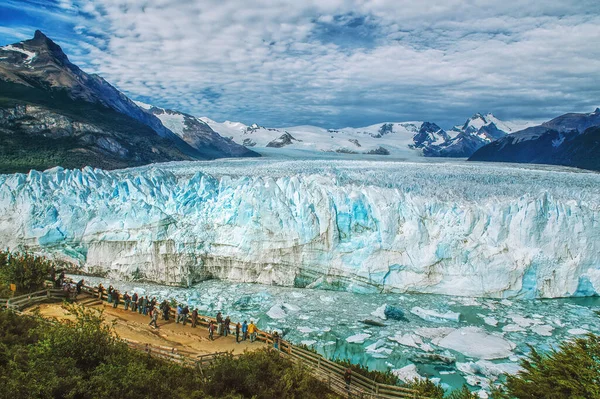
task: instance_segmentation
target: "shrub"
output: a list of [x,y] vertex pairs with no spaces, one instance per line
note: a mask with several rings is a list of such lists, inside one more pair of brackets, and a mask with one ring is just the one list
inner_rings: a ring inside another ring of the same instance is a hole
[[444,395],[444,389],[439,386],[435,384],[429,379],[423,380],[415,380],[406,384],[405,383],[405,387],[417,391],[419,396],[427,397],[433,399],[443,399]]
[[0,251],[0,282],[5,286],[12,284],[16,284],[17,291],[22,292],[30,292],[42,287],[45,280],[49,278],[54,266],[53,262],[43,257],[36,256],[29,253],[14,253],[6,251]]
[[546,354],[541,354],[531,347],[531,351],[527,358],[521,361],[522,371],[514,376],[508,376],[505,384],[507,393],[505,397],[524,399],[542,398],[547,399],[580,398],[600,398],[600,337],[591,334],[584,338],[579,338],[572,341],[561,343],[558,350],[553,350]]

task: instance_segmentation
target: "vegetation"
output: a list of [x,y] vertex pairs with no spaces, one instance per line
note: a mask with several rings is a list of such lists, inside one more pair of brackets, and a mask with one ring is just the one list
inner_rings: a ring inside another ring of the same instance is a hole
[[558,349],[542,355],[532,347],[528,358],[522,361],[521,365],[524,370],[516,376],[508,376],[505,386],[506,390],[505,398],[531,399],[536,398],[552,399],[573,398],[600,398],[600,337],[591,334],[584,338],[579,338],[569,342],[563,342]]
[[178,364],[150,357],[143,353],[132,349],[114,337],[109,326],[102,322],[102,316],[95,311],[71,305],[67,307],[75,317],[75,321],[45,322],[38,318],[26,316],[18,316],[8,311],[0,313],[0,398],[22,399],[29,398],[127,398],[131,399],[152,397],[171,398],[299,398],[326,397],[326,387],[311,377],[306,370],[292,364],[271,351],[261,351],[245,354],[233,360],[231,356],[224,357],[202,375],[200,370],[186,368]]
[[427,378],[426,380],[415,380],[405,385],[405,387],[417,391],[419,396],[427,397],[433,399],[443,399],[445,392],[443,388],[437,385]]
[[392,385],[396,385],[399,381],[399,380],[395,375],[388,371],[387,372],[383,372],[375,370],[371,370],[366,366],[351,363],[349,360],[343,359],[335,359],[334,362],[337,363],[346,368],[350,368],[352,372],[366,377],[375,381],[379,383]]
[[2,293],[6,294],[10,284],[15,284],[18,292],[29,292],[34,291],[43,287],[44,281],[48,279],[54,269],[54,264],[48,259],[28,253],[23,253],[4,251],[0,251],[0,292],[0,297]]

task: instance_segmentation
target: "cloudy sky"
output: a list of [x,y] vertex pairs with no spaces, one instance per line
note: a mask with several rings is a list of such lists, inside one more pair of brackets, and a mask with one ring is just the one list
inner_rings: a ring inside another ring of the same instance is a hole
[[275,127],[304,124],[328,127],[363,126],[384,121],[429,120],[446,127],[461,123],[474,112],[491,112],[504,120],[545,120],[566,112],[590,112],[600,104],[600,2],[596,0],[550,0],[531,2],[507,0],[301,0],[4,0],[0,5],[0,45],[30,38],[38,28],[62,46],[72,61],[88,72],[98,73],[133,99],[220,120],[233,120]]

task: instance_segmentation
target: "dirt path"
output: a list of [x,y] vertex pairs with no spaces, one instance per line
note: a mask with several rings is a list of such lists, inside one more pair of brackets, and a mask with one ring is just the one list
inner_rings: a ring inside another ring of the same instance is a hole
[[[114,322],[114,330],[119,337],[139,342],[144,344],[157,345],[204,354],[227,351],[232,351],[237,354],[249,350],[254,350],[267,346],[263,343],[258,341],[250,344],[249,340],[236,343],[235,336],[224,337],[215,335],[215,341],[209,340],[207,328],[199,326],[193,329],[189,323],[185,326],[178,324],[173,320],[168,321],[158,320],[158,330],[148,325],[151,317],[142,315],[136,312],[126,311],[122,308],[114,309],[109,304],[103,304],[89,307],[103,311],[105,320],[109,323]],[[38,308],[42,316],[51,318],[64,319],[70,317],[60,303],[55,304],[42,304],[25,312],[32,312]]]

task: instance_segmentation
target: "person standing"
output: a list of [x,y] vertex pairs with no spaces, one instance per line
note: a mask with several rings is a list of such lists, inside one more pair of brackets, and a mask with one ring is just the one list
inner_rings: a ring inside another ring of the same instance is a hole
[[194,328],[196,327],[197,323],[198,316],[198,312],[197,309],[194,308],[191,315],[191,323],[192,323],[191,327]]
[[239,322],[236,324],[235,331],[236,339],[236,343],[239,343],[240,334],[241,330],[241,325]]
[[279,350],[280,337],[277,331],[276,330],[273,334],[273,347],[277,350]]
[[229,316],[227,316],[224,322],[224,336],[226,336],[231,333],[230,329],[230,325],[231,321]]
[[147,294],[143,299],[142,303],[143,309],[142,311],[143,315],[148,315],[148,312],[149,302]]
[[112,303],[113,299],[112,300],[113,296],[114,289],[112,285],[109,285],[109,287],[107,291],[107,301],[108,303]]
[[124,308],[125,310],[129,310],[129,307],[131,303],[131,298],[127,291],[124,295],[123,297],[124,303]]
[[169,304],[166,300],[162,303],[164,303],[163,310],[163,317],[165,321],[167,321],[169,320],[170,312],[171,309]]
[[119,292],[115,290],[113,292],[113,308],[117,308],[119,304],[120,296]]
[[183,309],[181,304],[179,304],[177,305],[176,314],[176,321],[177,325],[181,320],[182,314]]
[[215,325],[213,321],[211,320],[208,327],[209,333],[209,338],[210,340],[214,340],[214,335]]
[[254,323],[253,324],[253,320],[252,319],[250,323],[248,326],[248,332],[250,336],[250,341],[252,344],[255,340],[256,338],[257,329]]
[[81,291],[84,284],[84,279],[81,279],[76,285],[77,293],[78,295],[81,294]]
[[248,327],[247,322],[245,319],[242,325],[242,336],[243,336],[242,340],[245,341],[247,339]]
[[131,298],[131,311],[136,313],[137,309],[138,295],[135,291]]
[[149,324],[150,325],[154,325],[155,328],[159,328],[157,324],[158,314],[158,309],[155,308],[151,313],[151,320]]
[[101,301],[102,300],[104,289],[103,285],[100,283],[98,286],[98,297]]
[[182,309],[182,323],[185,327],[189,313],[189,309],[187,305]]

